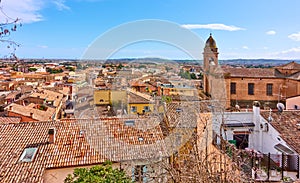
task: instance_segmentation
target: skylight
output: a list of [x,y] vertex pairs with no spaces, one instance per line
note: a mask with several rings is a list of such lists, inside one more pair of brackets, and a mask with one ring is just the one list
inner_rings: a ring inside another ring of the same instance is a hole
[[34,147],[30,148],[25,148],[19,160],[21,162],[32,162],[34,158],[38,148],[37,147]]
[[126,126],[134,126],[135,122],[134,120],[127,120],[124,122]]
[[182,112],[182,109],[181,108],[177,108],[176,111],[177,112]]

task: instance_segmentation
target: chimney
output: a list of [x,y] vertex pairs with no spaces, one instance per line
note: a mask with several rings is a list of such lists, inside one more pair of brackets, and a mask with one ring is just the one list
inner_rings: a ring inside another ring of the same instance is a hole
[[54,127],[50,128],[49,129],[48,133],[49,137],[49,143],[55,143],[56,131]]
[[260,102],[258,101],[254,101],[253,104],[253,121],[255,125],[255,130],[259,130],[260,122]]
[[254,115],[260,115],[260,102],[258,101],[254,101],[253,104],[253,111]]

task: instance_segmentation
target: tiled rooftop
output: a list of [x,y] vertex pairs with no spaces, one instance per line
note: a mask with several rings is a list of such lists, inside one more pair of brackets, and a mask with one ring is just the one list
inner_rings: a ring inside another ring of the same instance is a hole
[[48,90],[44,90],[42,89],[37,92],[31,94],[30,96],[33,97],[38,97],[42,99],[45,99],[47,101],[53,101],[53,105],[54,107],[58,107],[63,97],[63,94],[56,92]]
[[0,125],[3,124],[15,124],[20,122],[21,120],[21,118],[17,117],[1,117],[0,115]]
[[[150,96],[146,98],[141,95],[138,95],[138,92],[132,93],[134,92],[128,92],[128,100],[129,104],[134,104],[138,103],[141,104],[145,104],[150,103],[150,100],[147,98],[150,98]],[[145,93],[144,95],[146,95]]]
[[[289,145],[292,148],[298,153],[300,153],[300,130],[298,130],[298,125],[296,124],[300,124],[300,111],[283,111],[282,113],[274,112],[271,114],[272,120],[271,125],[281,134],[281,138],[285,140]],[[269,111],[262,111],[261,114],[264,118],[264,119],[268,120],[269,115]]]
[[275,67],[275,68],[287,70],[300,70],[300,64],[297,63],[293,61],[294,62],[290,62],[286,64]]
[[170,103],[166,105],[166,109],[165,113],[167,118],[169,127],[196,127],[197,119],[196,112],[200,112],[196,109],[195,110],[196,106],[195,103],[189,102],[185,102],[187,103]]
[[139,80],[134,81],[130,82],[130,84],[133,88],[133,86],[138,87],[138,86],[142,87],[146,87],[146,85],[143,81]]
[[[54,168],[85,165],[89,165],[101,163],[107,159],[114,161],[121,161],[152,158],[157,158],[159,154],[166,156],[164,152],[163,136],[159,127],[156,127],[147,129],[135,128],[132,126],[124,126],[124,120],[117,118],[105,118],[93,120],[87,119],[77,120],[37,122],[18,124],[10,124],[0,125],[0,182],[42,182],[42,177],[46,168]],[[32,162],[19,162],[20,156],[26,147],[38,147],[37,152]],[[48,137],[48,130],[54,127],[56,130],[56,141],[50,145]]]
[[274,69],[270,68],[225,68],[223,69],[225,74],[227,73],[230,74],[231,77],[266,77],[270,78],[281,77],[281,74]]
[[289,78],[297,80],[300,80],[300,72],[297,72],[289,76]]
[[[55,108],[48,107],[45,111],[34,108],[35,104],[32,103],[27,106],[20,105],[15,103],[11,103],[7,108],[9,112],[10,111],[24,116],[31,117],[31,118],[39,121],[43,121],[50,120],[53,115],[55,111]],[[32,113],[32,118],[31,116]]]

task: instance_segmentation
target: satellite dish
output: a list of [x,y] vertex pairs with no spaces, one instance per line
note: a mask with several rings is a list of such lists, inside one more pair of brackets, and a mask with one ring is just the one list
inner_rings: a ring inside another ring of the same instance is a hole
[[240,107],[237,103],[235,106],[235,109],[238,111],[240,111]]
[[283,110],[285,109],[285,107],[283,103],[277,103],[277,108],[280,113],[284,111]]

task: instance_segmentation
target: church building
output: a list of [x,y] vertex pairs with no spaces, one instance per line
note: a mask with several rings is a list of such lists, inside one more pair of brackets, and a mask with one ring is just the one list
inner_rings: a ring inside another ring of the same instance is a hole
[[223,86],[213,85],[212,78],[214,72],[218,67],[222,72],[222,77],[224,78],[226,95],[225,93],[226,107],[229,108],[238,105],[242,108],[251,108],[253,101],[259,101],[265,109],[272,108],[276,108],[277,103],[281,102],[285,104],[285,100],[288,98],[300,95],[300,64],[293,62],[271,68],[246,68],[224,67],[219,67],[218,56],[218,50],[216,42],[211,34],[205,44],[203,55],[203,68],[204,76],[203,80],[204,88],[204,92],[210,97],[214,89],[221,90]]

